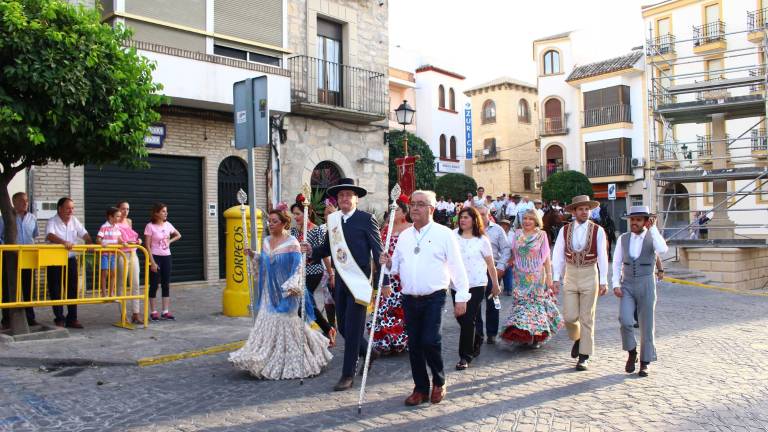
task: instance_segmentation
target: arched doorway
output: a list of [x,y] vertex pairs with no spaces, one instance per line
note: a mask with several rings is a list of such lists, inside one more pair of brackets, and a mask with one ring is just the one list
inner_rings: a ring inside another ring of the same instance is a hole
[[690,211],[689,192],[683,184],[675,183],[667,186],[664,190],[664,196],[662,201],[663,209],[659,209],[659,212],[667,212],[664,227],[665,229],[676,228],[680,228],[686,226],[690,223]]
[[[320,201],[328,188],[332,186],[337,185],[343,176],[343,173],[338,165],[330,161],[323,161],[316,165],[312,172],[310,184],[312,191],[312,202],[316,202]],[[317,208],[315,209],[318,211],[321,209]]]
[[564,162],[563,149],[560,145],[554,144],[546,148],[546,178],[553,174],[564,170]]
[[219,278],[226,278],[226,261],[224,257],[224,252],[226,249],[226,222],[223,216],[224,211],[233,206],[239,204],[237,201],[237,193],[241,188],[248,193],[248,182],[247,165],[242,159],[236,156],[231,156],[224,159],[220,164],[218,170],[218,222],[219,252]]

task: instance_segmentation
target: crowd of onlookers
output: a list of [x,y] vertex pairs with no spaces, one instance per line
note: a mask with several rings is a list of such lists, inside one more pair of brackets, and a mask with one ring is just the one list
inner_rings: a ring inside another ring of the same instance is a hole
[[[99,287],[91,287],[89,298],[95,297],[108,298],[123,295],[139,295],[140,277],[139,257],[135,245],[147,244],[150,271],[149,300],[152,320],[175,320],[170,310],[171,244],[181,238],[179,231],[167,220],[168,210],[165,204],[157,203],[153,206],[150,219],[143,230],[143,239],[134,228],[133,221],[129,218],[130,206],[127,201],[122,201],[105,210],[105,221],[98,230],[95,241],[75,215],[75,203],[70,197],[63,197],[57,201],[57,214],[46,221],[44,236],[40,239],[37,217],[29,211],[29,202],[27,194],[20,192],[13,195],[12,200],[17,230],[15,245],[28,245],[42,243],[62,245],[69,251],[66,266],[47,266],[44,272],[46,281],[40,285],[47,287],[47,292],[33,288],[34,279],[32,269],[21,269],[21,292],[24,301],[73,299],[85,297],[87,289],[81,288],[81,281],[86,276],[79,273],[88,267],[82,263],[87,253],[93,253],[94,258],[90,270],[99,274]],[[68,304],[65,316],[64,306],[53,306],[54,322],[56,326],[80,329],[84,327],[78,319],[77,304]],[[136,324],[144,323],[140,313],[141,305],[139,300],[130,300],[131,322]],[[2,277],[2,299],[4,303],[11,302],[11,294],[16,287],[10,285],[7,277]],[[30,326],[38,324],[33,308],[27,307],[25,311],[27,321]],[[158,285],[162,286],[162,313],[157,310],[155,300]],[[7,329],[10,324],[9,309],[3,309],[2,328]],[[6,243],[4,222],[0,217],[0,244]],[[78,244],[99,245],[103,248],[91,248],[92,252],[74,246]]]

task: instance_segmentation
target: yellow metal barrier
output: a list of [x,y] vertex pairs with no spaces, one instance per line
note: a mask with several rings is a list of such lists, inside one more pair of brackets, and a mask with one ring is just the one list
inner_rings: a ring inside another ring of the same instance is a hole
[[[126,306],[128,302],[143,301],[143,316],[144,328],[148,327],[149,309],[148,299],[149,275],[149,261],[148,252],[144,247],[137,245],[130,245],[126,248],[121,246],[75,245],[69,251],[62,245],[34,244],[36,245],[0,245],[0,281],[6,277],[4,266],[11,265],[15,254],[17,260],[16,271],[15,300],[6,303],[0,296],[0,308],[14,308],[109,303],[118,302],[120,307],[120,320],[113,325],[133,330],[133,325],[128,321]],[[144,255],[143,275],[139,272],[138,293],[133,290],[133,267],[138,260],[134,261],[131,255],[139,253]],[[48,283],[49,269],[59,269],[61,285],[58,291],[60,296],[53,296]],[[70,298],[69,276],[70,258],[74,258],[76,263],[77,283],[74,296]],[[22,270],[32,272],[28,289],[22,286]],[[122,249],[132,249],[128,253]]]

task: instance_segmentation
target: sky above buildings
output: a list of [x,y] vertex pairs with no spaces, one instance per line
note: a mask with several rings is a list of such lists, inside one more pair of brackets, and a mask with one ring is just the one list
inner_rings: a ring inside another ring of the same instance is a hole
[[532,57],[532,43],[535,39],[572,30],[586,30],[592,35],[595,61],[629,52],[631,48],[643,44],[648,32],[643,26],[640,6],[655,2],[651,0],[536,0],[532,1],[506,0],[387,0],[389,4],[389,24],[390,66],[410,71],[422,64],[431,64],[448,69],[466,76],[468,87],[502,76],[508,76],[535,84],[536,80],[535,66]]

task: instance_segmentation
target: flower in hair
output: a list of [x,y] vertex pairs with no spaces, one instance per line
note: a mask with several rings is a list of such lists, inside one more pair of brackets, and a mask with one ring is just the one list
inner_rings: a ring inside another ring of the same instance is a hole
[[281,211],[288,211],[288,205],[284,202],[279,202],[275,207],[276,210]]
[[402,194],[398,197],[397,202],[407,205],[411,204],[410,203],[410,200],[408,196],[404,194]]
[[298,194],[296,197],[296,203],[303,204],[306,200],[306,199],[303,194]]

